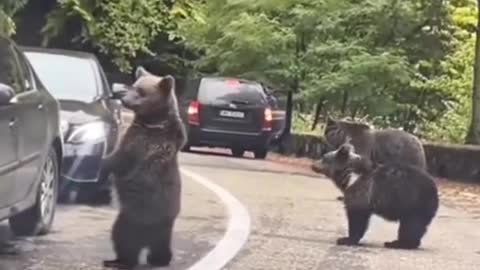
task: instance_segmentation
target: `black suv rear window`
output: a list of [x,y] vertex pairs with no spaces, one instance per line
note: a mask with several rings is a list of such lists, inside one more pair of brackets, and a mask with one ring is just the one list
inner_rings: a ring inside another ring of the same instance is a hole
[[216,103],[235,102],[256,105],[265,104],[265,95],[262,86],[257,83],[247,82],[235,79],[209,78],[202,78],[199,88],[198,100],[202,103]]

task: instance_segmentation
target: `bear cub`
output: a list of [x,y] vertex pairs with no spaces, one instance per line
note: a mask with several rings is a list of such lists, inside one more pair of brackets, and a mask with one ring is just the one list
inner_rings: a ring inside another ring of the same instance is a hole
[[348,236],[337,239],[337,245],[357,245],[366,232],[371,215],[375,214],[389,221],[399,221],[398,235],[396,240],[384,243],[385,248],[404,249],[417,249],[421,244],[421,240],[432,220],[436,215],[439,205],[439,199],[437,187],[432,176],[419,167],[403,163],[393,163],[377,164],[355,152],[355,148],[350,143],[345,143],[335,150],[327,153],[313,165],[316,171],[324,174],[331,179],[338,189],[344,193],[344,202],[348,223]]
[[134,119],[113,154],[105,158],[102,163],[102,174],[112,174],[114,179],[114,186],[117,192],[120,209],[112,229],[112,240],[116,258],[104,261],[104,266],[125,269],[134,268],[138,263],[139,254],[144,247],[149,249],[147,260],[150,265],[160,267],[169,265],[172,258],[171,243],[173,226],[180,210],[181,188],[181,179],[177,157],[179,150],[184,146],[186,139],[185,127],[179,115],[178,106],[175,91],[175,79],[170,76],[161,77],[153,75],[140,66],[136,72],[136,82],[130,87],[122,99],[122,103],[124,107],[134,112]]

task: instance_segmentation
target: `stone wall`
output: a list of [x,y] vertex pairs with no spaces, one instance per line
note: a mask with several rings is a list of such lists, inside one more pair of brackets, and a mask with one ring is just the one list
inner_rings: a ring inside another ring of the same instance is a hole
[[432,174],[439,177],[467,182],[475,182],[480,184],[480,146],[464,145],[452,145],[426,142],[423,144],[426,153],[426,157],[429,170]]
[[[480,183],[480,146],[462,145],[451,145],[427,142],[423,142],[428,166],[430,173],[438,177],[445,178],[453,181],[472,182]],[[325,149],[324,139],[318,136],[307,134],[293,134],[280,145],[273,146],[273,151],[284,155],[317,159],[324,153]]]
[[306,134],[294,134],[284,139],[282,143],[272,146],[272,151],[276,152],[283,155],[299,157],[305,157],[313,159],[319,159],[326,149],[324,141],[325,142],[323,137]]

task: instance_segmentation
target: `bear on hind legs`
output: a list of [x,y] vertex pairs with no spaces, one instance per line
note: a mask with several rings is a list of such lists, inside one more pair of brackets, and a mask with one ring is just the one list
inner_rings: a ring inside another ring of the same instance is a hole
[[140,252],[143,248],[149,248],[148,263],[153,266],[168,266],[172,258],[171,243],[173,226],[180,210],[181,190],[181,180],[178,162],[178,153],[186,141],[186,134],[184,125],[180,117],[174,87],[175,82],[172,76],[159,77],[151,74],[141,67],[136,72],[137,80],[122,99],[123,106],[133,111],[135,115],[133,123],[129,126],[118,147],[113,153],[102,161],[102,174],[107,175],[111,173],[114,179],[113,183],[117,192],[120,210],[112,229],[112,240],[116,256],[114,260],[104,260],[104,266],[125,269],[131,269],[137,265]]

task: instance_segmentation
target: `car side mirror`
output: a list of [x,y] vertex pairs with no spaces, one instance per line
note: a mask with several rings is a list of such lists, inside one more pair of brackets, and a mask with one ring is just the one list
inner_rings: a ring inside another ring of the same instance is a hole
[[6,106],[11,104],[14,103],[15,92],[12,87],[11,87],[8,85],[0,83],[0,106]]
[[112,88],[112,92],[113,94],[112,98],[115,99],[121,99],[125,94],[128,90],[128,86],[125,84],[117,83],[113,83]]

